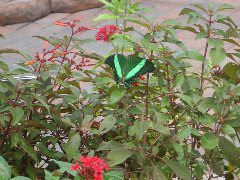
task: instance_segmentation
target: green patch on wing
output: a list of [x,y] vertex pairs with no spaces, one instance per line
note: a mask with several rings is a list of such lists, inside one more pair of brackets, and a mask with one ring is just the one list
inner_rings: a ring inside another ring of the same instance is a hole
[[133,77],[142,69],[146,62],[146,61],[144,58],[141,62],[128,73],[125,79],[128,80]]
[[117,74],[119,78],[122,78],[122,70],[120,66],[119,60],[117,55],[115,55],[114,58],[114,63],[116,71]]

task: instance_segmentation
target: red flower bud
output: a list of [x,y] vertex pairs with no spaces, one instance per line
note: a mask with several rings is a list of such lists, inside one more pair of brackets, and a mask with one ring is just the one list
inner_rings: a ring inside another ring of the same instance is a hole
[[58,26],[66,27],[67,25],[68,24],[61,21],[55,21],[54,24]]
[[138,82],[134,82],[133,85],[134,86],[139,86],[139,83]]
[[145,77],[141,75],[139,75],[139,79],[141,80],[145,80]]

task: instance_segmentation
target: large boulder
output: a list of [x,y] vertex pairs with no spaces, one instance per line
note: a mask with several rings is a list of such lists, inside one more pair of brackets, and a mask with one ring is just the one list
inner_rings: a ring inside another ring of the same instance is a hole
[[36,20],[50,14],[51,10],[51,5],[50,0],[0,0],[0,25],[5,25],[19,23],[27,22]]
[[52,12],[65,13],[71,13],[83,10],[85,10],[93,8],[102,7],[100,6],[104,5],[97,0],[51,0],[51,4]]

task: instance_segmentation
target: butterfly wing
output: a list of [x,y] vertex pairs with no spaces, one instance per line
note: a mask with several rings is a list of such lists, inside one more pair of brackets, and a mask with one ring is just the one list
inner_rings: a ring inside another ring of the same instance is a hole
[[109,65],[113,72],[115,81],[118,83],[123,79],[125,73],[125,69],[127,61],[127,58],[123,55],[119,54],[115,54],[110,56],[105,60],[105,64]]
[[146,62],[144,66],[139,72],[138,76],[141,75],[148,73],[150,73],[154,71],[155,70],[155,66],[154,65],[150,60],[146,60]]
[[125,78],[125,83],[130,84],[134,82],[139,76],[140,75],[141,75],[152,72],[156,69],[155,68],[152,62],[146,59],[138,57],[134,58],[131,58],[130,62],[129,60],[129,65],[128,72]]

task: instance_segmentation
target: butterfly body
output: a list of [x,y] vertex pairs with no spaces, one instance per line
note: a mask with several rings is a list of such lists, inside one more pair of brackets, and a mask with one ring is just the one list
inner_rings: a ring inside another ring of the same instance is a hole
[[121,82],[123,82],[126,86],[130,86],[134,81],[136,81],[139,76],[149,72],[153,72],[155,69],[155,68],[152,62],[146,59],[138,57],[130,58],[123,56],[125,55],[119,54],[115,54],[110,56],[106,59],[105,63],[110,66],[111,69],[113,70],[114,78],[117,84],[118,84]]

